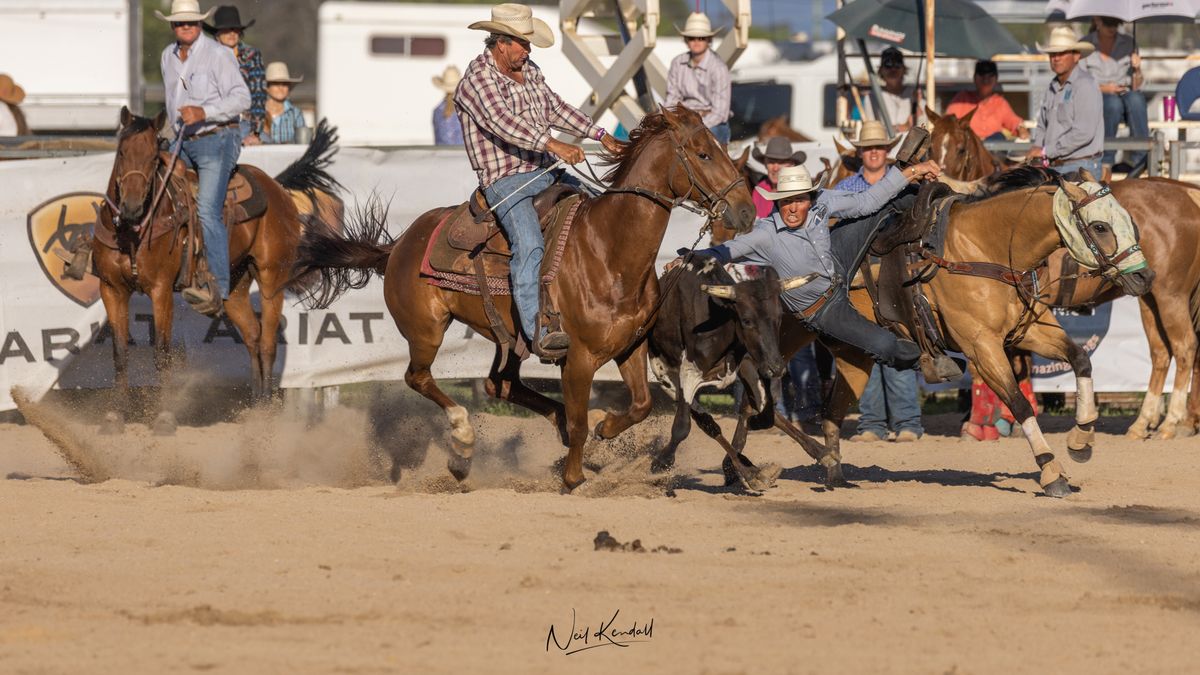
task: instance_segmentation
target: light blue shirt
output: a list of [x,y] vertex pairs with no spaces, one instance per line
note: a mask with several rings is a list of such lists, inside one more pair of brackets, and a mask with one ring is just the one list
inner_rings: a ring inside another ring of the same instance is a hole
[[1052,78],[1042,99],[1037,121],[1038,125],[1031,133],[1033,144],[1044,147],[1045,156],[1054,160],[1087,158],[1102,153],[1104,144],[1103,103],[1098,84],[1082,63],[1075,65],[1065,84],[1060,84],[1057,77]]
[[221,123],[237,120],[243,112],[249,109],[251,102],[250,92],[242,76],[234,51],[201,34],[189,49],[186,62],[179,59],[179,42],[173,42],[163,50],[160,62],[165,91],[165,100],[169,126],[173,127],[180,116],[179,109],[184,106],[197,106],[204,110],[207,119],[184,130],[191,135],[209,130]]
[[856,218],[874,213],[882,208],[904,188],[908,181],[897,168],[893,167],[875,185],[862,192],[831,190],[822,191],[811,208],[803,226],[793,229],[786,226],[778,209],[770,217],[758,219],[753,230],[724,243],[734,261],[771,266],[783,278],[803,275],[815,272],[822,276],[799,288],[787,292],[782,296],[791,311],[801,311],[816,302],[830,287],[837,274],[845,275],[845,270],[839,270],[831,253],[829,218]]

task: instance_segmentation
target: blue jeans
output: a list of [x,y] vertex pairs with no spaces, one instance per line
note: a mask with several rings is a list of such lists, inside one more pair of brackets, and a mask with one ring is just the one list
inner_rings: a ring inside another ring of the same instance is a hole
[[1060,174],[1065,174],[1082,169],[1086,169],[1094,176],[1096,180],[1100,180],[1102,176],[1102,168],[1101,157],[1095,157],[1085,160],[1075,160],[1066,162],[1061,165],[1052,168]]
[[554,183],[553,173],[546,173],[533,180],[538,171],[505,176],[483,190],[490,207],[498,205],[494,212],[509,241],[513,254],[510,273],[514,301],[517,307],[522,328],[527,338],[532,341],[539,339],[536,329],[539,306],[539,280],[545,245],[532,198]]
[[230,291],[230,263],[228,245],[228,231],[223,220],[223,206],[230,176],[237,163],[241,147],[240,132],[236,125],[219,129],[215,134],[183,140],[181,155],[189,165],[197,171],[199,180],[198,199],[198,210],[202,228],[206,255],[210,271],[216,279],[223,299],[228,299]]
[[814,344],[809,344],[797,351],[788,364],[788,369],[794,394],[792,409],[793,417],[800,421],[806,421],[814,417],[820,412],[821,404],[821,383],[817,364]]
[[923,436],[916,375],[916,370],[899,371],[879,363],[873,369],[868,383],[859,400],[860,420],[857,429],[858,433],[873,432],[882,438],[886,436],[889,428],[897,432],[908,430]]
[[728,122],[724,122],[709,128],[710,132],[712,133],[718,142],[723,144],[728,145],[731,139],[731,131]]
[[[1121,94],[1102,94],[1103,104],[1104,132],[1106,137],[1115,137],[1119,124],[1123,119],[1129,128],[1130,138],[1149,139],[1149,135],[1147,103],[1143,92],[1134,90]],[[1127,151],[1125,161],[1132,166],[1136,166],[1145,160],[1147,155],[1145,151]],[[1107,150],[1103,156],[1103,164],[1111,166],[1115,159],[1115,150]]]

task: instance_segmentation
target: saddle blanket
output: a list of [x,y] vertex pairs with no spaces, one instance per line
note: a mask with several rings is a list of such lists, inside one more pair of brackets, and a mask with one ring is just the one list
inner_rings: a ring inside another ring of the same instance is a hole
[[[485,283],[489,295],[512,295],[509,262],[511,255],[504,237],[494,227],[471,245],[464,246],[463,232],[473,225],[468,203],[445,211],[434,230],[421,262],[420,277],[429,285],[479,296],[481,292],[475,257],[482,257]],[[541,223],[546,245],[541,271],[542,283],[550,283],[556,278],[570,232],[573,219],[582,201],[576,194],[557,203]]]

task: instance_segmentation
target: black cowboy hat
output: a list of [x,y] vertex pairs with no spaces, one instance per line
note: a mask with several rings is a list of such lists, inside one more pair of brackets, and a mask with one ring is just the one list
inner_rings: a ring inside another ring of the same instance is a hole
[[244,30],[254,25],[256,20],[254,19],[243,25],[241,22],[239,11],[236,6],[225,5],[217,7],[213,15],[212,24],[203,24],[204,30],[211,34],[215,34],[220,31],[230,29]]
[[755,147],[752,151],[752,155],[757,162],[764,163],[768,160],[783,161],[791,160],[799,165],[806,163],[806,153],[802,151],[793,152],[791,142],[785,137],[777,136],[769,139],[764,150]]

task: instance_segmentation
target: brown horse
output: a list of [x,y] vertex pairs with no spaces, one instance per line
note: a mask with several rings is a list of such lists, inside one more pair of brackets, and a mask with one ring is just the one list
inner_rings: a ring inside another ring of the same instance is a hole
[[[113,333],[115,380],[121,397],[117,412],[109,414],[108,430],[119,430],[128,396],[129,299],[136,290],[149,294],[153,305],[155,362],[163,391],[168,387],[172,362],[171,343],[174,289],[184,263],[182,253],[192,228],[199,225],[188,181],[181,160],[168,172],[169,155],[159,151],[158,136],[166,120],[165,112],[152,119],[135,116],[123,108],[120,119],[117,152],[106,194],[113,209],[101,209],[97,228],[104,228],[117,247],[104,246],[97,236],[93,254],[96,273],[101,281],[100,291]],[[254,399],[268,399],[273,389],[273,369],[283,297],[300,232],[299,215],[287,190],[257,168],[243,166],[265,192],[267,207],[263,215],[229,228],[229,244],[232,269],[231,294],[224,307],[249,351]],[[154,422],[156,432],[169,433],[175,428],[174,413],[162,410]],[[250,282],[257,281],[262,297],[262,317],[257,317],[250,301]],[[169,232],[155,239],[151,234],[164,226]],[[136,226],[145,218],[145,227]]]
[[[632,395],[628,411],[608,414],[595,430],[598,436],[610,439],[644,418],[650,410],[645,334],[654,321],[659,292],[654,262],[673,206],[692,198],[711,214],[723,213],[736,228],[748,228],[754,220],[754,205],[736,168],[696,114],[682,107],[647,115],[620,153],[605,158],[616,166],[606,176],[611,189],[578,208],[557,276],[549,291],[572,343],[562,365],[563,405],[527,388],[519,379],[520,360],[498,348],[486,385],[489,394],[530,408],[554,422],[570,448],[561,472],[565,486],[571,490],[583,483],[582,450],[588,435],[588,402],[594,374],[605,363],[614,359]],[[465,409],[439,389],[430,371],[450,321],[457,319],[498,344],[480,297],[433,287],[420,278],[420,263],[435,227],[448,210],[440,207],[421,215],[395,242],[379,242],[386,234],[382,220],[349,224],[347,236],[307,230],[295,267],[296,278],[319,269],[323,282],[313,289],[324,304],[374,271],[384,276],[384,299],[409,348],[410,363],[404,379],[412,388],[439,405],[449,418],[453,451],[447,467],[461,481],[469,471],[476,436]],[[508,331],[516,331],[510,296],[495,298]]]
[[[1126,434],[1133,438],[1146,438],[1155,429],[1155,439],[1168,439],[1200,429],[1200,386],[1193,386],[1189,399],[1189,383],[1200,383],[1200,361],[1196,358],[1200,337],[1200,259],[1200,191],[1193,185],[1161,178],[1149,178],[1113,182],[1112,193],[1130,214],[1139,229],[1142,249],[1150,266],[1159,276],[1151,291],[1139,299],[1140,312],[1151,353],[1152,370],[1141,410]],[[952,115],[936,119],[932,145],[934,154],[949,147],[970,148],[966,153],[943,152],[946,176],[965,181],[976,181],[991,175],[990,155],[964,122],[954,120]],[[1123,294],[1121,288],[1094,276],[1083,277],[1076,283],[1061,288],[1056,285],[1067,254],[1059,251],[1048,260],[1050,304],[1057,307],[1073,307],[1105,303]],[[1172,358],[1177,366],[1170,406],[1164,419],[1161,396]],[[931,121],[937,116],[929,111]]]
[[973,110],[960,119],[955,115],[940,115],[926,107],[927,116],[932,126],[930,137],[930,158],[938,162],[947,176],[961,180],[974,180],[991,175],[1001,168],[979,138],[970,128],[970,122],[976,110]]
[[783,115],[777,117],[768,119],[761,124],[756,138],[760,142],[765,142],[774,137],[780,136],[784,137],[793,142],[810,142],[813,140],[804,134],[792,128],[788,122],[787,116]]
[[[989,277],[941,271],[925,287],[936,321],[951,348],[965,353],[985,380],[1012,411],[1021,425],[1041,472],[1039,483],[1048,495],[1064,498],[1071,490],[1065,473],[1042,435],[1031,407],[1021,394],[1005,349],[1011,346],[1070,363],[1077,380],[1076,426],[1068,436],[1068,453],[1077,461],[1090,460],[1096,416],[1090,361],[1086,353],[1072,341],[1045,308],[1011,284]],[[1083,228],[1098,247],[1106,275],[1131,294],[1145,294],[1154,278],[1133,249],[1137,236],[1127,212],[1110,196],[1099,196],[1101,185],[1058,182],[1035,170],[1017,170],[995,188],[995,192],[952,207],[942,259],[953,262],[987,263],[1018,273],[1034,269],[1064,243],[1055,222],[1053,203],[1057,193],[1079,208],[1070,227]],[[826,402],[823,425],[828,458],[840,463],[840,431],[847,409],[865,387],[873,364],[870,357],[843,344],[826,343],[838,358],[838,374],[832,394]],[[817,337],[788,314],[781,328],[781,354],[790,355]],[[874,315],[871,299],[865,291],[852,291],[850,297],[858,312],[869,318]],[[824,460],[830,482],[837,483],[842,470]],[[1071,255],[1086,257],[1076,246]]]

